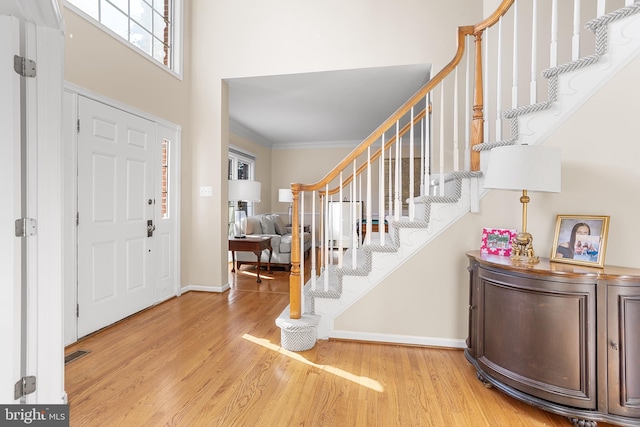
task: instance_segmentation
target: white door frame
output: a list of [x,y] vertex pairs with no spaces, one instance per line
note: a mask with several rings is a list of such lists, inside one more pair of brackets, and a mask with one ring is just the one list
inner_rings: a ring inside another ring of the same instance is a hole
[[3,95],[0,99],[0,128],[3,134],[2,151],[0,158],[0,193],[4,207],[0,211],[0,222],[4,225],[0,231],[0,283],[4,284],[0,300],[0,339],[10,351],[0,351],[0,403],[13,403],[14,397],[11,387],[21,375],[21,335],[15,332],[21,331],[21,315],[22,311],[21,294],[21,242],[16,237],[10,226],[21,214],[21,163],[20,106],[20,78],[4,59],[10,58],[19,53],[19,19],[8,16],[0,16],[0,40],[4,41],[0,47],[0,56],[4,60],[0,69],[0,91]]
[[181,127],[175,124],[70,83],[65,82],[64,86],[63,111],[64,159],[63,169],[64,173],[64,216],[65,220],[63,225],[65,238],[64,247],[64,300],[65,304],[64,319],[64,344],[68,345],[78,340],[78,334],[76,313],[77,299],[77,231],[75,221],[77,209],[77,132],[76,132],[78,96],[83,96],[121,110],[155,122],[157,130],[156,139],[169,138],[173,143],[171,161],[172,174],[171,189],[173,202],[171,211],[172,219],[168,225],[164,225],[173,235],[171,250],[172,254],[171,267],[174,282],[170,289],[156,290],[155,303],[180,295],[180,184],[180,143]]
[[[8,226],[12,228],[16,215],[36,219],[36,235],[16,238],[24,247],[19,275],[23,275],[20,296],[4,286],[0,292],[0,300],[9,301],[6,314],[15,320],[18,313],[21,325],[13,324],[13,333],[20,336],[17,349],[14,338],[3,342],[6,346],[0,354],[0,361],[4,366],[5,358],[12,358],[18,353],[20,360],[20,375],[36,376],[36,391],[18,399],[14,399],[14,384],[21,379],[4,376],[5,369],[0,376],[0,403],[55,404],[65,403],[62,310],[61,245],[61,151],[60,108],[62,88],[63,52],[64,37],[62,17],[57,0],[30,2],[11,0],[0,3],[0,15],[12,15],[20,24],[20,55],[36,62],[36,75],[32,77],[20,77],[22,107],[19,112],[8,113],[10,122],[17,114],[22,123],[20,131],[25,157],[13,165],[27,180],[24,189],[26,195],[17,212],[11,212],[11,218],[3,218],[3,228]],[[10,188],[3,187],[3,197],[11,197],[17,191],[15,182]],[[3,38],[0,43],[9,43]]]

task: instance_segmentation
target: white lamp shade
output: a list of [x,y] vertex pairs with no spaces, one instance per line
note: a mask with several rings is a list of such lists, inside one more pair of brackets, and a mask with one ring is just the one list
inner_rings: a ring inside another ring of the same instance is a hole
[[256,181],[246,180],[228,180],[228,195],[229,201],[237,201],[260,202],[261,196],[261,183]]
[[281,202],[292,203],[293,201],[293,196],[290,188],[286,188],[284,189],[279,189],[278,192],[278,201]]
[[522,191],[522,190],[542,192],[561,192],[561,160],[559,148],[536,145],[514,145],[494,148],[491,151],[484,182],[484,188]]

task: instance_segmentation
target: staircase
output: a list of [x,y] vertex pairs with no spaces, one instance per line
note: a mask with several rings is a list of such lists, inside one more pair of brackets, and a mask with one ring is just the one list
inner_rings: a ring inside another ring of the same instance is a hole
[[[482,170],[492,148],[503,145],[540,143],[622,68],[640,53],[640,2],[628,2],[606,14],[602,0],[585,26],[595,34],[592,53],[580,56],[580,35],[574,25],[588,12],[577,7],[570,22],[558,22],[558,26],[574,26],[570,60],[555,65],[560,55],[550,55],[550,67],[531,73],[529,94],[522,95],[512,89],[511,109],[502,108],[503,99],[509,99],[502,87],[518,88],[517,78],[502,78],[502,58],[483,53],[515,48],[523,52],[540,50],[533,36],[525,41],[517,29],[522,15],[536,17],[544,12],[542,7],[532,13],[522,10],[528,2],[505,0],[491,16],[478,25],[459,28],[458,51],[451,62],[319,183],[291,185],[294,196],[294,242],[300,238],[299,221],[311,222],[314,245],[319,247],[320,260],[301,260],[299,246],[292,248],[291,303],[275,322],[282,330],[282,347],[299,352],[311,348],[319,338],[341,337],[334,329],[334,320],[457,220],[470,212],[477,212],[482,194]],[[353,211],[349,221],[351,244],[346,248],[331,239],[327,205],[334,197],[338,200],[362,200],[367,213]],[[368,233],[363,241],[358,233],[365,224],[373,224],[375,207],[380,225],[385,218],[389,232]],[[546,78],[548,89],[544,101],[536,101],[543,82],[537,82],[537,74]],[[305,262],[311,262],[312,279],[303,284],[300,275]],[[503,36],[503,20],[511,20],[515,36]],[[420,158],[420,168],[411,161],[403,174],[403,157]],[[560,43],[552,37],[550,47],[552,52]],[[307,212],[303,206],[310,200],[313,207]],[[550,13],[556,17],[561,15],[551,6]],[[533,54],[530,63],[538,62]],[[510,134],[502,139],[502,132]]]

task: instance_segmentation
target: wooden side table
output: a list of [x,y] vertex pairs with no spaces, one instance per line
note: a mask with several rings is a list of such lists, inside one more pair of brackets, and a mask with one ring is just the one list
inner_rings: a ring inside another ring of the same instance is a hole
[[261,283],[260,275],[261,259],[261,254],[263,250],[268,249],[269,251],[268,270],[271,271],[271,258],[272,254],[271,237],[267,236],[253,237],[248,236],[244,238],[229,238],[228,242],[229,244],[229,249],[232,253],[232,272],[235,272],[236,267],[235,254],[236,251],[243,251],[256,253],[257,259],[257,283]]

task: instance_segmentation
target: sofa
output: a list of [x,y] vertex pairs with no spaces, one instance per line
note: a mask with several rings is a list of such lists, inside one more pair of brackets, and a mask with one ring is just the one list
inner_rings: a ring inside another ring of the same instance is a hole
[[[272,248],[271,265],[285,268],[286,270],[290,270],[291,266],[291,244],[292,240],[291,227],[286,225],[282,217],[276,214],[259,214],[259,215],[248,217],[247,220],[245,235],[257,235],[270,236]],[[255,264],[257,260],[255,254],[251,252],[235,252],[236,264],[236,269],[239,269],[242,264]],[[310,253],[311,245],[311,234],[307,231],[303,232],[304,240],[304,248],[303,252],[305,257]],[[266,266],[269,259],[269,250],[264,250],[261,255],[261,264]]]

